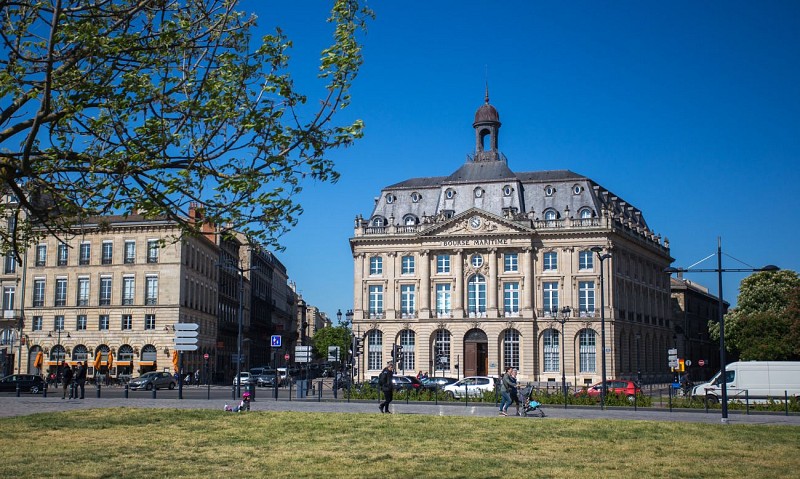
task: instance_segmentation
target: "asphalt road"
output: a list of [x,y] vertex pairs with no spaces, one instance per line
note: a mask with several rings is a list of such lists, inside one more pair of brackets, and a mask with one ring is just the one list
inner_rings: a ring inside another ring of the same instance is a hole
[[[183,399],[178,399],[177,390],[158,390],[155,399],[149,391],[129,392],[128,398],[124,398],[124,389],[115,387],[101,388],[101,398],[96,397],[96,390],[93,386],[86,389],[85,399],[61,399],[61,393],[50,390],[47,398],[40,395],[5,393],[0,394],[0,417],[11,417],[46,412],[75,411],[86,409],[117,407],[183,409],[223,409],[224,405],[234,403],[230,387],[213,386],[209,389],[191,386],[184,389]],[[509,420],[549,420],[565,418],[582,419],[609,419],[694,422],[712,424],[722,424],[720,411],[694,411],[651,408],[634,410],[630,408],[569,407],[565,409],[561,406],[543,406],[546,417],[509,417]],[[328,390],[321,400],[315,395],[302,399],[296,398],[294,389],[290,400],[288,389],[281,389],[277,400],[265,393],[267,389],[259,388],[250,411],[285,411],[362,413],[379,414],[376,401],[348,401],[344,399],[333,400]],[[498,410],[493,404],[473,403],[439,403],[394,401],[391,410],[397,414],[416,414],[450,416],[497,416]],[[775,413],[745,414],[739,411],[730,411],[727,424],[759,424],[800,426],[800,414],[787,415]]]

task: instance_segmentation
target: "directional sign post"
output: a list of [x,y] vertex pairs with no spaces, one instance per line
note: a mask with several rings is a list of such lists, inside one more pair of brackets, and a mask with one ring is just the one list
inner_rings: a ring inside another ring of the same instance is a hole
[[175,343],[174,349],[178,351],[195,351],[198,349],[197,342],[199,325],[196,323],[174,323],[175,335],[173,339],[174,345]]

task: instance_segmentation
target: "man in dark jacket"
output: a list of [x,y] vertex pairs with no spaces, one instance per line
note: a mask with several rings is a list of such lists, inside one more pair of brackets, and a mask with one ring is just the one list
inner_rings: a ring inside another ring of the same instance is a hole
[[78,362],[78,367],[75,376],[76,389],[75,390],[75,397],[79,388],[80,391],[80,399],[84,399],[85,391],[85,384],[87,376],[87,368],[84,362]]
[[384,396],[384,400],[378,405],[382,413],[392,413],[389,409],[389,404],[391,403],[393,396],[393,365],[390,361],[380,374],[378,381],[378,385]]
[[[64,370],[62,376],[63,386],[62,399],[66,399],[67,390],[70,388],[73,378],[73,372],[71,367],[67,364],[68,365],[64,365]],[[70,395],[69,399],[72,399],[72,391],[70,391]]]

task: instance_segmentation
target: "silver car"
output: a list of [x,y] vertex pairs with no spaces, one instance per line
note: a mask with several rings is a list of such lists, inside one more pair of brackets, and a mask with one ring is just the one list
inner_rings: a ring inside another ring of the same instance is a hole
[[174,376],[167,372],[152,371],[141,375],[140,377],[132,379],[128,384],[129,389],[134,390],[138,390],[143,389],[148,390],[165,388],[172,389],[176,388],[176,382]]

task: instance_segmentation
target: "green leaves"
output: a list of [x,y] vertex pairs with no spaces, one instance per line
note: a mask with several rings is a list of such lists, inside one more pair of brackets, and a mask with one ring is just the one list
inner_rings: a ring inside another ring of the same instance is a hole
[[[20,194],[20,207],[56,231],[66,232],[83,217],[111,213],[127,214],[145,205],[148,216],[175,219],[188,234],[203,225],[186,221],[191,203],[203,204],[207,222],[237,229],[256,242],[277,248],[277,237],[295,223],[302,210],[295,197],[305,177],[334,182],[339,176],[327,155],[333,149],[349,146],[363,134],[363,123],[336,124],[336,114],[349,104],[349,88],[362,62],[358,38],[373,14],[354,0],[332,1],[332,44],[321,54],[320,75],[331,80],[320,101],[308,103],[308,95],[296,90],[290,70],[291,41],[279,29],[250,50],[253,18],[235,10],[235,0],[182,0],[170,2],[142,2],[130,0],[88,5],[77,0],[61,1],[61,10],[52,11],[51,2],[27,1],[0,4],[0,24],[5,36],[0,39],[8,57],[0,60],[0,176],[6,189]],[[31,242],[41,232],[22,221],[15,230],[2,233],[3,244]],[[48,204],[32,201],[32,184],[47,192]],[[10,214],[14,207],[0,204],[0,214]],[[50,211],[69,212],[54,217]]]

